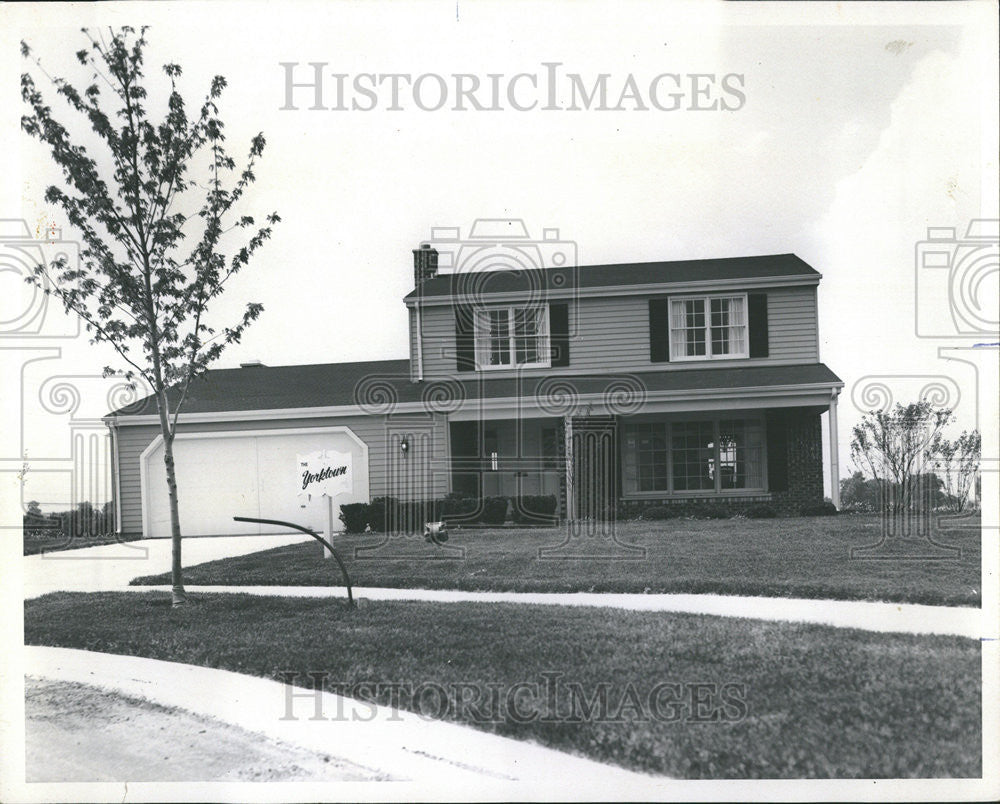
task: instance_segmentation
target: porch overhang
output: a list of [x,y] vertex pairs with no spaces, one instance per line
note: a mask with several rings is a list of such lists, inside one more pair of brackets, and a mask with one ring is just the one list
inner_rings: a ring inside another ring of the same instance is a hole
[[709,410],[761,409],[783,407],[814,407],[827,408],[845,384],[823,364],[684,370],[677,369],[625,374],[598,374],[583,376],[524,377],[466,383],[465,398],[449,412],[449,418],[456,421],[500,418],[628,415]]
[[680,413],[694,410],[703,411],[761,409],[784,407],[827,407],[843,386],[842,383],[811,386],[792,386],[772,388],[748,388],[690,392],[651,392],[626,400],[616,400],[605,394],[582,394],[564,403],[549,403],[529,397],[492,398],[467,400],[449,414],[449,420],[457,421],[551,417],[579,415],[607,416],[612,415],[633,415],[643,413]]

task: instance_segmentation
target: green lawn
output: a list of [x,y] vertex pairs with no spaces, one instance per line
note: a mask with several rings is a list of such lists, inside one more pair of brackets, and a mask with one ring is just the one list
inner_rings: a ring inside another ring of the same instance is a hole
[[[448,546],[464,548],[464,558],[447,557],[449,552],[413,537],[391,539],[378,550],[364,551],[381,537],[369,535],[337,537],[336,546],[347,562],[353,583],[360,586],[510,591],[676,592],[871,600],[969,606],[980,606],[980,542],[977,519],[975,529],[949,531],[936,537],[939,542],[961,547],[961,557],[936,560],[851,559],[851,549],[878,542],[881,530],[878,516],[846,516],[760,520],[676,520],[619,524],[619,540],[646,548],[645,559],[633,560],[538,558],[539,547],[561,543],[563,530],[453,530]],[[310,542],[185,568],[185,582],[194,585],[322,585],[342,583],[335,562],[320,560],[320,545]],[[574,550],[593,553],[609,548],[607,539],[580,539]],[[135,584],[169,583],[168,575],[137,577]],[[898,544],[921,551],[924,541]]]
[[[284,670],[299,673],[297,683],[308,685],[307,671],[325,673],[329,690],[350,692],[357,683],[402,683],[404,692],[380,690],[374,697],[382,704],[422,710],[405,692],[434,682],[448,694],[424,701],[424,709],[481,728],[642,771],[687,778],[802,778],[977,777],[981,775],[981,651],[978,642],[963,638],[872,633],[819,626],[688,615],[508,604],[365,602],[352,612],[338,601],[227,595],[193,596],[190,606],[174,611],[163,593],[58,594],[25,602],[25,643],[63,646],[192,663],[278,679]],[[518,682],[540,685],[515,701],[516,708],[475,703],[477,689],[486,702],[495,688],[502,702]],[[275,719],[285,715],[285,699],[254,702],[274,709]],[[313,704],[306,699],[294,715],[310,718]],[[656,708],[648,702],[656,689],[669,691]],[[556,690],[554,707],[545,693],[546,677]],[[595,704],[588,715],[582,703]]]

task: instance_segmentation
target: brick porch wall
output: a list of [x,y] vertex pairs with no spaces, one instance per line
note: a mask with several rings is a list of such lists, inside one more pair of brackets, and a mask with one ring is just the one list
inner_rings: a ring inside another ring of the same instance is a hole
[[772,505],[778,513],[795,516],[804,505],[814,505],[823,502],[823,459],[821,421],[819,412],[793,410],[783,417],[787,435],[786,461],[788,469],[788,490],[772,492]]

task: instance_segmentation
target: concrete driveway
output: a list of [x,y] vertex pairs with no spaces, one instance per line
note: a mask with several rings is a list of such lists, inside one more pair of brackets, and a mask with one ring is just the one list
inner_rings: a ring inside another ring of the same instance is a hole
[[[171,564],[171,543],[169,539],[149,539],[23,557],[23,598],[28,599],[58,591],[93,592],[125,589],[133,577],[169,572]],[[182,549],[183,565],[190,566],[226,557],[243,555],[308,540],[309,536],[301,534],[231,536],[204,538],[184,538]]]

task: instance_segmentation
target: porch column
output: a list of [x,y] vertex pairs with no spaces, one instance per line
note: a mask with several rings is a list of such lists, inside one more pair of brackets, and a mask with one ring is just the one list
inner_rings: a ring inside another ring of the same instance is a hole
[[832,393],[829,409],[830,466],[831,486],[831,499],[835,507],[840,510],[839,473],[838,444],[837,409],[838,393],[835,389]]
[[575,511],[573,467],[573,434],[572,417],[567,415],[564,419],[565,482],[566,518],[568,522],[576,519]]

